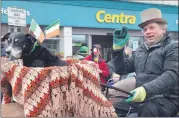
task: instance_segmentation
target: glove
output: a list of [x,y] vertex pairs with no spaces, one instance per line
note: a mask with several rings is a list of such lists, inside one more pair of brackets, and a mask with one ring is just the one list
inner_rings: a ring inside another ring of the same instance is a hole
[[133,96],[129,96],[127,100],[125,101],[129,103],[130,102],[143,102],[145,100],[147,92],[146,94],[146,91],[144,87],[139,87],[135,89],[130,92],[131,94],[132,92]]
[[122,27],[121,31],[120,29],[115,30],[113,36],[113,50],[119,50],[123,48],[129,39],[129,36],[127,27]]

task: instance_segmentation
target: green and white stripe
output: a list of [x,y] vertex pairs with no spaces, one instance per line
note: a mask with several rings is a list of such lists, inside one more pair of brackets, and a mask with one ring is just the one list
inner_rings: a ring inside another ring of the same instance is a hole
[[42,43],[45,37],[43,32],[42,31],[40,27],[33,18],[31,24],[31,25],[29,29],[29,31],[31,31],[38,40]]
[[60,24],[60,20],[58,20],[56,21],[52,24],[47,27],[44,32],[45,32],[46,38],[50,38],[55,36],[60,35],[60,28],[59,30]]

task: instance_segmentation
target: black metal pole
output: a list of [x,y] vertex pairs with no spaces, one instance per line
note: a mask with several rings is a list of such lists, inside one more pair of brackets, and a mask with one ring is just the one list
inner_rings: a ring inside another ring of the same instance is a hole
[[124,93],[132,96],[133,94],[124,90],[121,89],[116,87],[105,84],[100,83],[102,84],[99,85],[109,88],[114,89],[120,91]]

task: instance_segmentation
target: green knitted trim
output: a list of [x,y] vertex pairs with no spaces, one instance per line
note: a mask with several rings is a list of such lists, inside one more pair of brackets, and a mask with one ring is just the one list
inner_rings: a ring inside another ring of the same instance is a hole
[[34,51],[37,46],[39,46],[38,42],[36,41],[34,44],[32,49],[30,53],[28,54],[30,54]]

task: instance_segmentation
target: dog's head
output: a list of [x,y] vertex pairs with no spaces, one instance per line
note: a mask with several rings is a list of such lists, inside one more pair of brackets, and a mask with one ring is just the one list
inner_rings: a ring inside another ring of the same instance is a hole
[[28,54],[29,54],[32,49],[32,48],[34,44],[37,40],[31,35],[29,34],[25,34],[20,32],[16,32],[14,33],[8,33],[1,38],[1,40],[2,42],[7,40],[7,42],[6,55],[10,58],[8,59],[12,60],[14,56],[15,59],[19,59],[23,58],[23,55]]

